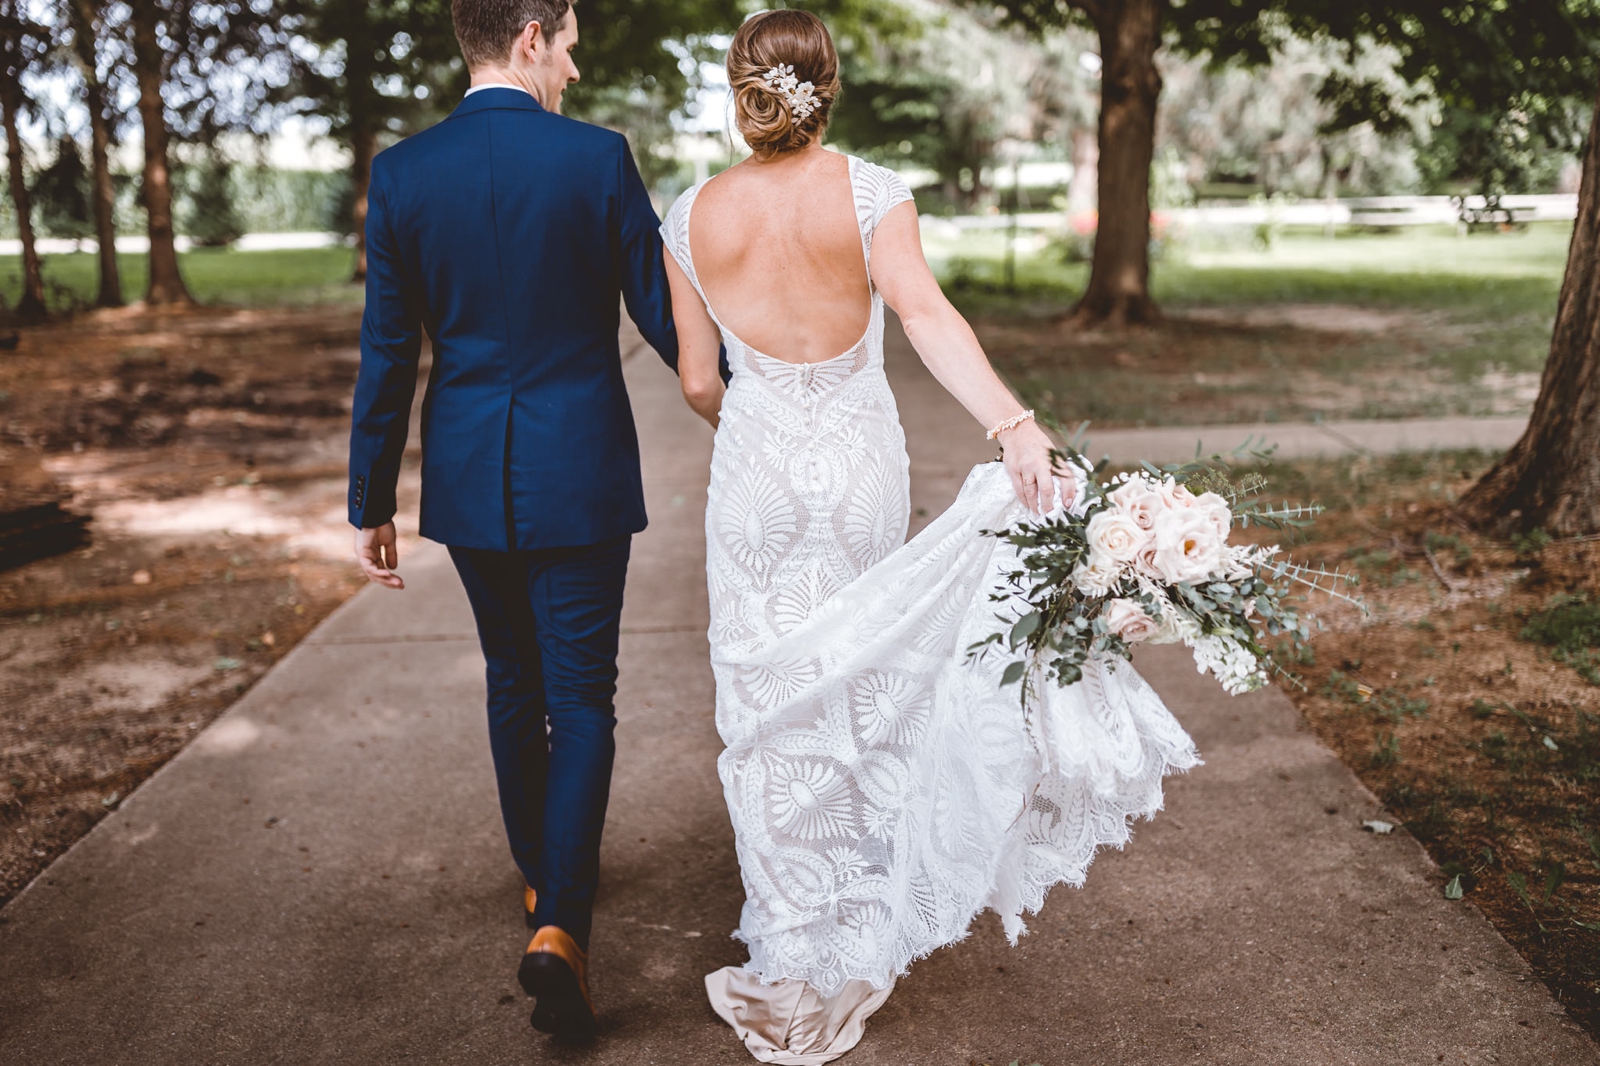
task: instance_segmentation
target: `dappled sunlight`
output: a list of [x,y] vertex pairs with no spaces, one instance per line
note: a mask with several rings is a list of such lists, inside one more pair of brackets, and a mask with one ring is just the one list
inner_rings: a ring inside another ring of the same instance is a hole
[[237,714],[213,725],[196,740],[193,749],[200,754],[212,756],[228,756],[237,754],[252,746],[262,737],[263,729],[248,717]]
[[1541,223],[1521,232],[1459,236],[1447,231],[1402,231],[1330,238],[1302,233],[1277,237],[1265,249],[1243,241],[1221,246],[1198,237],[1191,242],[1174,241],[1174,254],[1194,268],[1288,268],[1326,272],[1424,273],[1482,277],[1534,277],[1560,279],[1572,227],[1567,223]]
[[1413,312],[1383,310],[1336,304],[1282,304],[1241,308],[1196,308],[1185,310],[1176,316],[1187,320],[1258,327],[1288,327],[1292,329],[1331,333],[1379,333],[1414,324],[1417,316]]
[[123,500],[104,505],[97,513],[97,521],[109,530],[127,535],[157,537],[222,535],[282,537],[292,550],[311,552],[328,559],[343,559],[350,553],[350,537],[343,511],[344,483],[327,482],[321,495],[335,495],[327,508],[308,514],[303,500],[291,500],[282,493],[245,484],[172,500]]
[[168,651],[152,649],[136,656],[109,658],[91,666],[68,684],[87,698],[97,698],[101,704],[109,709],[143,712],[155,709],[175,696],[212,677],[215,671],[211,661],[189,666],[175,661]]

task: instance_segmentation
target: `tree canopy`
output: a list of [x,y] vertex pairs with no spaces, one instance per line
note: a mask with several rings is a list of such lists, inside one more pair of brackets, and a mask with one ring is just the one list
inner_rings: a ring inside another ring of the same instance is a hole
[[[1334,133],[1367,123],[1382,134],[1406,129],[1418,101],[1433,100],[1439,109],[1438,142],[1456,162],[1453,167],[1442,166],[1444,155],[1431,159],[1433,173],[1452,171],[1492,195],[1526,184],[1537,169],[1541,148],[1576,153],[1584,139],[1600,67],[1600,4],[1592,0],[1466,0],[1449,4],[1416,0],[1396,4],[1362,0],[1173,0],[1171,24],[1175,46],[1193,54],[1204,53],[1213,65],[1267,63],[1289,38],[1338,41],[1346,62],[1328,70],[1317,96],[1332,109],[1323,129]],[[1376,49],[1388,53],[1390,76],[1361,69],[1360,58]]]

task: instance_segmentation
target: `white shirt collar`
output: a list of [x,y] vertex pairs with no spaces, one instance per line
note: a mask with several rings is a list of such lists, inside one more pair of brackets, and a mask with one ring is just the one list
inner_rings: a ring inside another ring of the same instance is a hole
[[503,82],[493,82],[471,86],[464,95],[469,97],[473,94],[480,91],[493,88],[507,88],[522,92],[528,95],[532,95],[523,87]]

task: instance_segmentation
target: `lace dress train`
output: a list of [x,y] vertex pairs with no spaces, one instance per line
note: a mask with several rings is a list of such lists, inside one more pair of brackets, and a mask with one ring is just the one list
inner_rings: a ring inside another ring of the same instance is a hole
[[[974,916],[993,907],[1013,940],[1056,882],[1081,885],[1096,849],[1127,842],[1131,820],[1160,809],[1162,776],[1199,762],[1191,740],[1146,683],[1126,664],[1093,664],[1081,683],[1047,691],[1029,730],[1014,687],[1000,687],[1004,656],[969,662],[966,649],[999,626],[990,594],[1015,565],[1014,549],[982,533],[1026,517],[1000,464],[975,467],[953,506],[908,544],[909,482],[903,432],[883,368],[883,304],[873,290],[870,325],[856,348],[821,364],[790,364],[755,351],[719,323],[734,371],[715,440],[706,522],[717,727],[726,747],[718,762],[747,896],[736,935],[749,947],[750,962],[707,977],[712,1004],[762,1062],[825,1063],[848,1050],[910,962],[964,937]],[[850,172],[865,257],[878,222],[910,193],[894,173],[851,157]],[[688,223],[698,185],[675,202],[662,227],[667,246],[704,299],[689,250]]]

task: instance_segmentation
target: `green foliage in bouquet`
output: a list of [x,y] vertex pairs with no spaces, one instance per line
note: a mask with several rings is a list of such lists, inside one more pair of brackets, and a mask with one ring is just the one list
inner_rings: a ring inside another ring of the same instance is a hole
[[1268,652],[1267,639],[1288,636],[1296,649],[1310,636],[1311,616],[1301,607],[1314,591],[1361,606],[1343,590],[1355,576],[1295,563],[1278,555],[1278,547],[1227,544],[1228,530],[1252,526],[1286,530],[1307,527],[1322,510],[1317,505],[1270,504],[1261,497],[1267,482],[1257,472],[1234,473],[1240,459],[1263,460],[1269,453],[1247,443],[1228,456],[1217,455],[1106,477],[1106,461],[1092,467],[1075,452],[1056,452],[1057,469],[1078,471],[1079,500],[1070,513],[1058,512],[986,534],[1006,540],[1018,550],[1018,567],[990,597],[1008,608],[998,616],[1005,628],[970,646],[969,657],[981,658],[993,652],[1017,656],[1003,671],[1002,684],[1023,682],[1022,699],[1026,706],[1034,684],[1052,680],[1063,687],[1080,681],[1091,659],[1130,658],[1134,643],[1183,643],[1192,649],[1201,672],[1211,671],[1230,693],[1248,691],[1265,683],[1271,671],[1295,681]]

